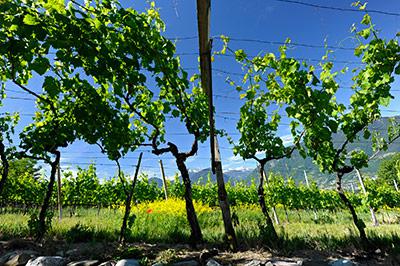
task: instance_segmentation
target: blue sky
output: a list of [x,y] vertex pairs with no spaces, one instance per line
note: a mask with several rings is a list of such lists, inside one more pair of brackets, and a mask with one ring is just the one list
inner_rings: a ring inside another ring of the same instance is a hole
[[[212,4],[211,19],[211,36],[218,36],[222,34],[232,38],[229,46],[233,49],[243,49],[249,54],[253,55],[263,52],[276,52],[279,46],[270,42],[284,42],[288,37],[295,43],[322,46],[326,39],[328,46],[355,47],[349,30],[352,24],[360,22],[363,14],[356,12],[349,12],[311,7],[274,0],[213,0]],[[177,51],[181,59],[182,66],[191,74],[195,73],[198,66],[198,40],[192,37],[197,36],[196,0],[158,0],[156,4],[166,25],[165,35],[176,41]],[[216,126],[226,130],[235,139],[239,138],[235,127],[241,103],[238,93],[226,81],[227,76],[239,83],[241,77],[237,74],[242,72],[240,67],[232,57],[217,56],[213,64],[213,78],[214,100],[216,108]],[[77,142],[62,151],[62,169],[75,169],[77,165],[84,167],[91,162],[96,162],[100,177],[109,177],[115,174],[116,168],[106,157],[100,153],[98,148],[81,142]],[[18,88],[10,86],[6,102],[5,109],[11,111],[18,111],[22,114],[21,125],[25,125],[30,121],[29,114],[34,113],[34,101],[28,100],[31,96],[16,92]],[[158,157],[148,152],[144,152],[142,172],[148,172],[150,177],[159,176],[158,160],[163,159],[166,173],[170,178],[177,171],[173,157],[170,154]],[[400,30],[400,16],[394,16],[378,14],[371,14],[373,21],[381,31],[381,35],[391,39]],[[224,169],[255,168],[254,161],[244,161],[233,156],[230,146],[226,139],[219,139]],[[189,149],[193,137],[185,135],[186,131],[179,123],[171,122],[167,124],[167,140],[176,142],[181,149]],[[188,159],[187,164],[191,172],[210,166],[208,143],[202,143],[197,156]],[[290,56],[312,60],[319,60],[325,53],[324,49],[292,46],[288,52]],[[348,67],[352,68],[358,65],[351,63],[357,60],[349,50],[335,49],[331,56],[338,68]],[[400,14],[400,5],[397,0],[389,0],[381,1],[375,0],[368,3],[367,9],[387,11]],[[400,113],[400,91],[399,82],[395,81],[393,95],[397,98],[383,112],[383,116],[391,116]],[[304,2],[342,8],[351,8],[351,1],[315,0],[304,0]],[[138,152],[130,154],[121,162],[125,171],[133,174]],[[147,5],[146,1],[132,1],[124,0],[121,5],[144,11]],[[351,90],[343,89],[338,97],[345,103]],[[341,86],[351,86],[350,76],[343,76],[340,80]],[[288,140],[289,129],[282,127],[279,134]],[[214,42],[215,51],[221,48],[221,42],[216,38]],[[261,40],[266,42],[244,42],[235,39],[244,39]],[[33,87],[38,83],[32,82]]]

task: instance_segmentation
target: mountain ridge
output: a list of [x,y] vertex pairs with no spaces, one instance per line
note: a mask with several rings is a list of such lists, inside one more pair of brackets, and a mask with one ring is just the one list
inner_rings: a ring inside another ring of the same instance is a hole
[[[325,187],[331,186],[334,182],[335,176],[332,174],[321,173],[317,166],[313,163],[311,158],[302,158],[297,150],[295,150],[290,158],[284,158],[279,160],[271,161],[266,164],[265,170],[267,173],[271,172],[282,175],[285,177],[291,176],[297,183],[301,182],[305,183],[305,172],[309,179],[314,181],[319,185]],[[382,152],[370,162],[368,167],[359,170],[366,176],[375,177],[377,170],[382,159],[400,151],[400,141],[397,141],[389,146],[387,150]],[[238,170],[224,171],[224,178],[225,182],[234,182],[241,181],[250,182],[252,178],[258,178],[258,171],[256,167],[255,169],[242,171]],[[348,145],[348,151],[359,149],[365,150],[367,154],[372,155],[373,152],[371,139],[366,140],[361,137],[360,140],[353,142]],[[209,173],[211,181],[215,181],[215,175],[212,175],[209,167],[196,172],[191,172],[190,175],[191,182],[198,182],[203,183],[207,181]],[[387,129],[390,117],[383,117],[369,126],[369,130],[378,129]],[[343,133],[334,134],[333,143],[343,143],[345,139]],[[344,183],[357,182],[353,172],[344,177]],[[395,116],[396,121],[400,123],[400,116]],[[382,134],[382,137],[387,137],[387,132]]]

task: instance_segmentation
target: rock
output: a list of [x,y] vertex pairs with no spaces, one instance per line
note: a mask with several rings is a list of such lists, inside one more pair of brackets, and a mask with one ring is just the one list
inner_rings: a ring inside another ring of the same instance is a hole
[[10,257],[8,261],[3,265],[7,266],[19,266],[26,265],[29,260],[36,257],[36,256],[30,253],[23,252],[19,254],[15,254],[15,255]]
[[114,261],[108,261],[104,262],[98,265],[101,266],[115,266],[116,264],[116,262]]
[[211,259],[207,262],[206,266],[221,266],[221,264],[216,261],[212,259]]
[[298,266],[302,266],[303,265],[303,261],[301,260],[297,261],[296,263]]
[[57,256],[51,256],[47,257],[41,256],[42,257],[38,257],[35,259],[30,259],[26,265],[27,266],[63,266],[67,264],[67,260],[65,258]]
[[25,265],[28,261],[28,260],[37,256],[38,252],[31,250],[14,250],[16,251],[9,252],[0,257],[0,265],[12,266],[17,265]]
[[171,264],[173,265],[171,266],[197,266],[200,264],[197,261],[193,260],[189,260],[187,261],[183,261]]
[[115,266],[140,266],[139,261],[134,259],[125,259],[118,261]]
[[91,266],[98,265],[99,261],[97,260],[87,260],[83,261],[80,261],[68,263],[67,266]]
[[[253,260],[248,263],[244,265],[246,266],[259,266],[264,264],[260,261],[258,260]],[[266,264],[266,266],[272,266],[272,262],[270,265]],[[268,263],[270,263],[269,261]]]
[[218,251],[217,249],[213,249],[211,250],[203,250],[200,254],[199,259],[202,264],[206,262],[209,259],[217,255],[218,255]]
[[293,262],[295,261],[275,261],[270,265],[279,266],[296,266],[303,265],[303,262],[301,261]]
[[10,260],[10,259],[18,254],[16,251],[11,251],[13,252],[9,252],[0,257],[0,265],[6,265],[4,264]]
[[351,266],[355,265],[352,261],[345,259],[338,259],[338,260],[331,262],[330,265],[335,266]]
[[382,252],[379,248],[375,250],[375,252],[376,254],[380,254]]
[[[271,263],[273,262],[270,262],[270,261],[266,263],[265,266],[275,266]],[[260,263],[259,265],[261,265]]]
[[154,264],[151,266],[164,266],[164,264],[162,263],[158,263],[160,262]]

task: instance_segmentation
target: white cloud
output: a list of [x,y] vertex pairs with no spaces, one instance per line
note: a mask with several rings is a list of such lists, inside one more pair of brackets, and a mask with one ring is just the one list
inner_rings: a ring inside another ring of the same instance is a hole
[[240,166],[231,168],[224,168],[224,171],[247,171],[255,169],[253,168],[255,167],[245,166],[244,165]]
[[188,172],[191,173],[196,173],[201,171],[203,169],[201,168],[192,168],[188,169]]
[[240,170],[251,169],[255,168],[256,162],[253,160],[242,160],[238,161],[223,161],[223,167],[224,171],[235,170]]
[[286,135],[285,135],[281,137],[282,140],[284,145],[286,146],[293,145],[293,140],[294,140],[292,135],[290,134]]
[[235,155],[231,156],[228,160],[230,161],[237,162],[241,161],[242,163],[244,161],[243,158],[238,155]]

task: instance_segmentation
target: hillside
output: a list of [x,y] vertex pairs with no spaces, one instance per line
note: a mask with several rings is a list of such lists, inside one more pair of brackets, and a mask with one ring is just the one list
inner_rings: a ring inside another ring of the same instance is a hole
[[[284,176],[291,176],[298,182],[304,182],[304,172],[305,170],[309,178],[315,180],[320,186],[331,186],[334,181],[334,176],[332,175],[321,173],[318,167],[314,164],[310,158],[303,159],[296,150],[292,156],[293,157],[269,162],[266,166],[266,172],[271,172],[278,173]],[[363,174],[373,177],[375,176],[381,160],[385,157],[390,155],[396,152],[400,152],[400,141],[397,141],[391,145],[387,151],[382,151],[375,159],[371,161],[368,168],[362,169]],[[256,168],[252,170],[240,171],[228,171],[224,173],[224,177],[225,181],[234,181],[241,180],[250,181],[252,177],[258,177],[258,172]],[[371,140],[364,140],[362,137],[360,140],[353,143],[348,146],[349,151],[356,149],[363,149],[369,154],[373,154]],[[196,182],[201,178],[205,182],[211,169],[207,168],[200,171],[191,173],[191,181]],[[389,118],[385,117],[373,123],[369,128],[372,130],[381,129],[386,129],[389,124]],[[344,137],[342,133],[339,133],[334,136],[334,143],[339,145],[344,142]],[[356,180],[353,173],[351,173],[344,178],[345,182],[355,182]],[[215,175],[211,175],[211,180],[215,182]],[[400,118],[399,116],[395,118],[400,122]],[[386,136],[386,134],[382,134],[382,136]]]

